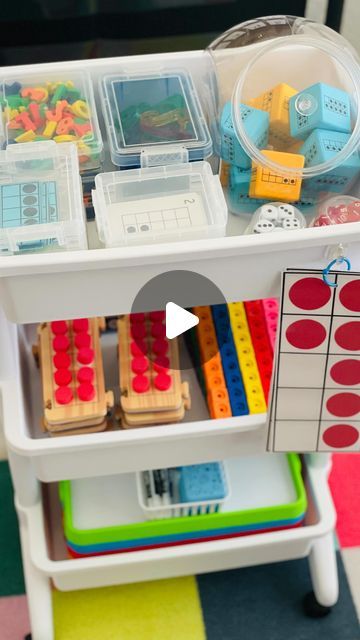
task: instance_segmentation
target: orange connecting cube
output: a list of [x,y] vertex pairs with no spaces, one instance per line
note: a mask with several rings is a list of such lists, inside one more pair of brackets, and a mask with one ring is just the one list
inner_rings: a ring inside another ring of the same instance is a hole
[[[252,167],[249,194],[250,198],[259,198],[289,202],[298,200],[300,196],[302,180],[301,170],[304,166],[305,159],[303,155],[267,150],[260,152],[266,157],[284,167],[284,172],[277,173],[266,167],[253,162]],[[286,167],[299,169],[299,173],[292,173],[286,174]]]

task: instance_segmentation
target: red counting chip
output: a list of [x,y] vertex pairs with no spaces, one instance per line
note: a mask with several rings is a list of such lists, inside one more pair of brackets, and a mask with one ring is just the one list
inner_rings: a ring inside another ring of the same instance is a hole
[[82,364],[87,365],[92,363],[94,359],[94,351],[93,349],[84,347],[84,348],[79,349],[78,353],[77,354],[77,358],[78,362]]
[[51,330],[54,335],[66,334],[67,330],[68,330],[66,321],[62,320],[60,321],[55,321],[51,322]]
[[77,390],[78,396],[81,401],[88,402],[94,399],[95,395],[95,390],[94,386],[90,383],[85,382],[79,385]]
[[151,333],[152,337],[157,338],[164,338],[166,334],[166,329],[165,325],[161,322],[156,322],[152,325],[151,329]]
[[73,394],[72,389],[66,386],[63,386],[56,389],[55,394],[55,399],[58,404],[65,405],[70,403],[73,399]]
[[67,369],[70,365],[71,361],[70,357],[67,353],[63,352],[59,352],[54,355],[53,362],[56,369]]
[[323,434],[323,440],[326,445],[331,447],[340,449],[347,447],[352,446],[358,441],[359,437],[359,430],[352,425],[346,424],[336,424],[326,429]]
[[59,352],[64,352],[68,350],[70,343],[69,339],[64,335],[56,335],[53,341],[53,347],[54,351]]
[[289,291],[289,298],[293,305],[304,310],[310,310],[319,309],[329,302],[332,294],[330,287],[320,278],[312,277],[306,277],[299,280],[292,285]]
[[94,370],[93,368],[84,366],[85,367],[80,367],[77,373],[77,379],[79,383],[92,383],[94,378]]
[[155,355],[164,355],[167,353],[168,349],[168,342],[167,340],[162,338],[157,338],[159,339],[155,339],[152,346],[152,350]]
[[63,368],[65,369],[60,369],[56,371],[54,375],[54,379],[56,383],[59,387],[69,385],[72,380],[72,376],[71,372],[67,369]]
[[131,368],[134,373],[139,374],[145,373],[148,369],[149,368],[149,364],[148,359],[144,356],[137,356],[132,359],[131,366]]
[[170,361],[168,357],[166,356],[158,356],[155,360],[153,366],[155,371],[159,372],[168,370],[170,366]]
[[144,375],[140,374],[135,376],[132,381],[132,385],[133,389],[136,393],[144,393],[148,390],[150,386],[150,382],[148,378]]
[[130,349],[131,353],[134,357],[143,355],[147,353],[147,348],[145,342],[142,340],[136,340],[136,342],[132,341],[130,345]]
[[88,331],[89,327],[89,320],[86,318],[79,318],[81,319],[77,319],[73,320],[73,328],[75,333],[86,332]]
[[150,319],[152,322],[156,322],[163,321],[165,318],[165,311],[154,311],[150,312]]
[[137,339],[143,339],[146,335],[146,328],[144,324],[142,323],[138,323],[131,326],[131,334],[132,338]]
[[130,315],[130,322],[131,324],[142,323],[145,321],[145,313],[133,313],[131,314]]
[[75,345],[77,349],[79,349],[85,347],[85,348],[89,348],[91,344],[91,336],[89,333],[83,332],[79,332],[75,337]]
[[164,372],[161,372],[155,377],[154,384],[156,388],[160,391],[164,391],[168,390],[171,386],[172,382],[171,376]]

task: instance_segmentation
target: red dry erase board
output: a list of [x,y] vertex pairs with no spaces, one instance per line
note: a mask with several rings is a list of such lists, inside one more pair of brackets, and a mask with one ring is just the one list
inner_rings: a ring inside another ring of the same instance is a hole
[[360,273],[345,271],[332,271],[330,277],[337,286],[332,288],[324,282],[322,270],[288,269],[283,273],[277,347],[274,368],[272,398],[269,409],[270,423],[268,449],[274,451],[360,451]]

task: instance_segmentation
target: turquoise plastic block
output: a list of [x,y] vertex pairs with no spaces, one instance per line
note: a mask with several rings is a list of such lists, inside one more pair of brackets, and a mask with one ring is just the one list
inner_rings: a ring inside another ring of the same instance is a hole
[[248,195],[251,175],[251,169],[242,169],[236,166],[232,165],[229,174],[229,182],[227,194],[228,200],[228,205],[231,212],[235,214],[251,214],[255,212],[257,208],[266,203],[266,200],[254,198],[252,198]]
[[[335,131],[320,129],[315,129],[303,144],[299,152],[305,156],[305,167],[311,167],[328,161],[335,157],[338,152],[340,152],[349,140],[351,136],[348,134]],[[329,172],[320,175],[305,181],[304,184],[305,191],[314,190],[325,190],[341,192],[348,187],[350,183],[360,171],[360,159],[358,150],[348,157],[346,161]]]
[[[221,132],[221,155],[222,159],[244,169],[249,169],[251,166],[251,160],[242,147],[237,137],[234,129],[231,111],[231,103],[229,102],[224,105],[220,126]],[[239,105],[242,120],[247,134],[259,149],[265,148],[268,142],[269,122],[269,113],[264,111],[250,107],[244,104]]]
[[289,101],[289,109],[290,131],[292,137],[304,139],[315,129],[318,128],[346,133],[351,133],[351,124],[350,101],[348,94],[342,90],[328,85],[324,83],[317,83],[291,97]]
[[181,468],[179,484],[179,490],[180,502],[194,502],[212,500],[223,499],[227,493],[222,472],[218,462],[186,466]]

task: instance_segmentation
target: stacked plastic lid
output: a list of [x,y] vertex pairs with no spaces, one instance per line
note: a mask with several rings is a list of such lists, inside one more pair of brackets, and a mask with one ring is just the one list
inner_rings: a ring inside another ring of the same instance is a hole
[[[114,164],[122,168],[141,167],[141,151],[146,147],[157,149],[160,156],[165,146],[174,145],[185,147],[190,161],[206,159],[212,152],[212,143],[199,100],[190,76],[186,71],[163,70],[141,74],[129,74],[121,73],[104,77],[101,84],[101,96],[104,115],[109,140],[111,157]],[[167,164],[161,161],[157,164]]]
[[66,71],[62,65],[58,73],[14,73],[11,78],[2,81],[0,99],[3,117],[5,145],[51,140],[58,142],[74,142],[77,147],[81,174],[101,167],[103,145],[99,127],[90,75],[85,70],[77,71],[70,69]]
[[224,235],[227,221],[227,207],[218,176],[213,175],[210,164],[206,162],[195,162],[117,172],[98,174],[95,179],[96,188],[93,192],[93,201],[100,240],[108,247],[170,241],[186,239],[197,239]]
[[59,145],[52,141],[11,145],[5,150],[0,152],[0,255],[20,254],[27,252],[71,250],[87,249],[87,240],[77,150],[75,144],[67,143]]
[[64,534],[70,555],[76,557],[143,549],[231,537],[299,526],[304,518],[307,507],[307,497],[301,474],[300,458],[294,454],[274,456],[267,455],[227,460],[226,465],[231,491],[224,503],[221,511],[163,519],[147,520],[149,513],[145,513],[138,499],[136,474],[128,474],[60,482],[60,495],[63,507]]

